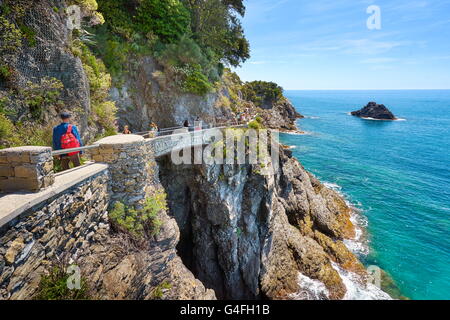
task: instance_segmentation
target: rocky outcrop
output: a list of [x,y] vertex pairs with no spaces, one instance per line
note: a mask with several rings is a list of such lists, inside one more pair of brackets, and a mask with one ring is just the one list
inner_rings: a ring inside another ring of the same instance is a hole
[[274,176],[263,175],[257,166],[248,165],[174,166],[169,159],[161,159],[160,164],[160,176],[168,195],[170,211],[180,227],[181,235],[178,251],[184,263],[206,287],[214,289],[218,298],[241,299],[256,299],[261,298],[286,299],[299,290],[298,273],[322,282],[329,292],[327,299],[343,299],[347,289],[332,263],[336,263],[345,269],[359,274],[362,279],[365,275],[364,268],[354,255],[343,245],[343,239],[354,237],[354,227],[350,221],[351,210],[337,193],[325,187],[302,167],[288,152],[282,152],[279,173]]
[[296,111],[295,108],[288,99],[283,98],[278,101],[273,103],[270,108],[264,108],[263,110],[259,110],[259,113],[262,117],[264,121],[264,125],[268,128],[275,129],[279,129],[285,131],[294,131],[298,130],[298,129],[295,123],[297,119],[303,118],[303,116]]
[[267,128],[287,130],[296,130],[295,121],[303,116],[298,113],[288,99],[283,97],[275,101],[266,102],[261,108],[256,106],[253,102],[244,100],[240,91],[240,84],[229,80],[229,70],[223,77],[222,81],[214,91],[203,96],[196,95],[182,92],[175,82],[176,75],[171,74],[169,70],[165,70],[154,58],[147,56],[142,57],[130,57],[130,63],[127,67],[128,71],[124,76],[124,81],[110,91],[110,98],[117,103],[120,128],[127,124],[134,132],[148,130],[151,122],[156,123],[161,128],[168,128],[182,125],[186,119],[191,125],[198,117],[206,124],[213,125],[219,123],[234,122],[237,118],[237,114],[245,113],[252,117],[261,116]]
[[381,120],[395,120],[397,119],[394,115],[387,107],[382,104],[381,105],[376,103],[377,102],[369,102],[367,106],[366,106],[360,110],[352,112],[351,111],[351,115],[363,118],[369,118]]
[[159,217],[162,224],[160,231],[154,240],[140,247],[131,242],[129,238],[122,234],[112,234],[107,230],[100,230],[95,235],[92,244],[78,257],[77,262],[82,267],[82,271],[89,283],[91,295],[97,299],[118,300],[147,300],[156,299],[179,300],[208,300],[215,299],[214,291],[205,288],[184,265],[176,252],[176,246],[179,240],[179,230],[175,220],[162,213]]
[[182,125],[186,119],[193,125],[198,116],[205,124],[212,124],[233,119],[233,114],[229,106],[223,106],[218,104],[219,97],[223,94],[221,90],[201,96],[181,92],[174,80],[169,73],[162,73],[163,67],[156,62],[154,58],[147,56],[138,58],[134,57],[135,61],[128,66],[129,70],[121,87],[112,88],[110,95],[118,107],[119,126],[129,125],[133,131],[148,131],[151,122],[156,123],[159,128],[168,128]]

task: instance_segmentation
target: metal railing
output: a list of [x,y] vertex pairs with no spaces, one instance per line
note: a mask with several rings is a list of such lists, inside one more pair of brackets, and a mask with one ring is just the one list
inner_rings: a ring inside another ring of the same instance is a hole
[[[160,129],[157,131],[155,137],[158,137],[171,135],[177,130],[185,128],[190,132],[195,131],[196,126],[183,127],[182,125],[177,127],[172,127]],[[57,156],[79,151],[82,151],[97,148],[100,146],[96,143],[95,145],[91,145],[77,148],[65,149],[60,150],[52,151],[52,156]],[[201,126],[201,130],[205,130],[215,128],[219,128],[233,126],[241,126],[247,123],[236,121],[228,121],[221,123],[217,123],[214,125],[210,125],[204,124]],[[150,137],[150,135],[155,133],[155,131],[143,131],[145,132],[132,133],[136,135],[140,135],[144,137]]]
[[78,147],[79,148],[64,149],[60,150],[52,151],[52,156],[55,156],[62,155],[74,152],[97,148],[100,146],[98,145],[88,145],[90,146]]
[[[172,127],[160,129],[156,132],[155,137],[159,137],[164,136],[171,135],[175,132],[173,131],[179,130],[184,128],[188,130],[190,132],[195,131],[195,129],[199,127],[195,126],[190,126],[186,127],[182,126],[178,126],[176,127]],[[215,128],[219,128],[231,126],[238,126],[247,124],[246,122],[232,121],[226,121],[228,122],[217,123],[213,125],[203,124],[200,128],[201,130],[205,130]],[[143,132],[134,133],[132,134],[140,135],[144,137],[150,136],[153,133],[155,133],[155,131],[145,131]]]

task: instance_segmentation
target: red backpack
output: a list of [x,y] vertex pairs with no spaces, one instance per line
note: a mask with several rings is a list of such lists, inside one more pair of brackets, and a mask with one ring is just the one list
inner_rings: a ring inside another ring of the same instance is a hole
[[[80,147],[80,144],[77,138],[73,135],[72,130],[73,125],[69,124],[67,131],[65,134],[61,136],[61,145],[62,149],[67,149],[76,148]],[[70,156],[76,155],[80,152],[78,150],[77,152],[73,152],[68,154]]]

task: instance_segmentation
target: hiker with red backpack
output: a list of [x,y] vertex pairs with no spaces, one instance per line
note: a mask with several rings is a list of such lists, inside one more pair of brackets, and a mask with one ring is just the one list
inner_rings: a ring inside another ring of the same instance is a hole
[[[70,149],[75,148],[82,147],[82,141],[78,130],[76,126],[70,123],[71,114],[64,112],[59,115],[63,123],[53,128],[53,149],[56,150]],[[73,152],[60,156],[62,169],[67,171],[70,167],[71,162],[75,168],[81,165],[80,156],[82,152],[78,151],[77,152]]]

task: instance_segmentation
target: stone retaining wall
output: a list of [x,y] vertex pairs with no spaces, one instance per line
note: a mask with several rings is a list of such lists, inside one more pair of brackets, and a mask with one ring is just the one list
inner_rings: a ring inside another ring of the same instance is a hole
[[90,155],[94,161],[108,163],[111,176],[112,201],[120,201],[127,205],[130,205],[139,208],[149,194],[148,188],[151,183],[151,177],[153,173],[152,168],[155,162],[150,149],[146,145],[143,137],[135,135],[117,135],[102,139],[96,142],[100,148],[89,150]]
[[105,169],[74,186],[56,195],[31,208],[0,229],[0,299],[29,299],[34,295],[41,277],[49,263],[58,256],[65,255],[75,259],[84,249],[88,247],[99,229],[109,229],[107,210],[110,196],[109,189],[109,172]]

